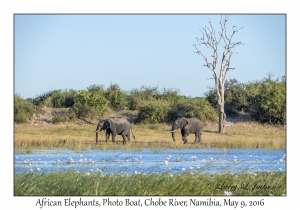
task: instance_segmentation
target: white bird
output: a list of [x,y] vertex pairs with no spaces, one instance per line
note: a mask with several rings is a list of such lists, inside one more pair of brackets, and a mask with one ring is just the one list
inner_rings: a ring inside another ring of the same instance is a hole
[[232,194],[232,192],[226,191],[224,191],[224,194],[227,196],[231,196]]

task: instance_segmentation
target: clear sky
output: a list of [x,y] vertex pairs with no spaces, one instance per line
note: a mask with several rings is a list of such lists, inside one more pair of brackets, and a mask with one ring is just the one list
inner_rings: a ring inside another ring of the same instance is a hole
[[[52,90],[85,89],[91,85],[103,85],[106,89],[111,83],[120,85],[122,90],[127,91],[143,86],[147,86],[179,90],[180,94],[193,97],[203,96],[214,83],[211,71],[203,66],[204,62],[203,58],[195,53],[195,38],[202,35],[199,29],[208,24],[208,17],[212,22],[216,31],[220,30],[220,15],[134,15],[21,15],[15,14],[14,19],[14,92],[25,98],[34,97]],[[239,54],[232,56],[231,65],[235,70],[229,72],[227,79],[234,78],[241,82],[260,80],[272,73],[275,78],[280,78],[286,74],[286,15],[257,15],[230,15],[227,29],[231,31],[231,26],[245,27],[234,36],[234,41],[242,41],[245,45],[237,47],[233,50]],[[207,51],[206,55],[210,58],[211,53]],[[200,49],[205,49],[203,45]],[[223,44],[218,47],[222,48]]]

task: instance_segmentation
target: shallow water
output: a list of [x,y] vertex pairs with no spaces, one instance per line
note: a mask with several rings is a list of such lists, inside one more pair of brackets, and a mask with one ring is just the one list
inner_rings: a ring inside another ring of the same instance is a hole
[[168,172],[173,173],[191,172],[200,171],[204,173],[236,173],[244,171],[252,172],[273,171],[286,171],[285,150],[257,150],[235,149],[222,150],[216,149],[199,149],[171,150],[153,151],[146,149],[139,151],[107,150],[93,150],[77,152],[72,150],[64,150],[34,150],[32,154],[14,154],[14,166],[15,172],[22,173],[31,171],[35,171],[40,173],[45,172],[73,170],[88,173],[101,173],[105,174],[122,173],[130,174],[139,173],[145,173],[147,174]]

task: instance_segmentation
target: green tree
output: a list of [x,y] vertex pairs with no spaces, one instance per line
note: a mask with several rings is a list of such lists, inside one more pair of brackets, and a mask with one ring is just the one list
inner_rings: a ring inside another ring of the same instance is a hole
[[37,114],[42,112],[41,108],[36,106],[30,102],[21,98],[21,96],[17,94],[15,94],[14,97],[14,122],[19,123],[24,123],[28,122],[28,120],[33,114]]
[[58,108],[67,107],[71,107],[73,106],[75,102],[75,98],[77,93],[77,91],[70,89],[72,90],[66,90],[64,91],[60,90],[56,90],[50,91],[46,93],[40,95],[33,99],[33,103],[36,105],[41,106],[53,107]]
[[128,106],[127,100],[127,97],[125,93],[120,89],[119,85],[115,84],[110,84],[110,85],[107,89],[105,93],[105,96],[107,100],[108,100],[111,107],[116,110],[121,110]]
[[238,111],[244,111],[248,110],[248,104],[246,92],[245,90],[246,88],[244,84],[239,82],[235,79],[229,79],[231,80],[225,82],[225,110],[227,114],[235,114],[237,110]]
[[144,106],[139,109],[138,118],[138,122],[149,123],[161,123],[169,121],[169,113],[171,109],[170,102],[169,102],[165,100],[159,100],[161,99],[149,102]]
[[173,120],[179,117],[186,117],[191,118],[195,117],[199,119],[204,122],[215,121],[216,121],[217,117],[216,111],[215,110],[206,99],[202,98],[189,98],[180,101],[174,105],[169,118]]
[[161,94],[159,94],[159,98],[163,99],[164,100],[168,101],[172,104],[176,103],[183,98],[183,97],[179,95],[179,90],[175,89],[166,89],[164,87]]
[[80,90],[78,94],[75,101],[74,110],[78,118],[92,118],[96,116],[94,115],[99,115],[103,114],[103,113],[107,107],[108,102],[104,95],[98,94],[95,92],[88,92],[84,90]]
[[143,86],[139,89],[134,89],[129,92],[128,99],[128,105],[130,110],[138,110],[143,107],[150,102],[154,101],[158,99],[160,94],[159,95],[158,87],[151,87]]
[[284,79],[281,83],[278,79],[276,80],[272,80],[270,76],[269,77],[262,81],[262,83],[260,87],[260,89],[254,100],[253,105],[253,109],[256,111],[258,120],[262,122],[278,123],[282,124],[286,124],[286,84]]
[[211,87],[210,86],[208,91],[204,93],[205,98],[210,104],[213,108],[218,109],[218,103],[217,94],[215,88]]

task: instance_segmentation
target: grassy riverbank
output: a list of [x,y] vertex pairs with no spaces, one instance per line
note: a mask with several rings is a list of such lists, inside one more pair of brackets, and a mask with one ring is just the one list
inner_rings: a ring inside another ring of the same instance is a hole
[[216,174],[212,175],[206,174],[200,171],[194,173],[172,174],[168,173],[162,174],[150,174],[152,175],[140,174],[131,175],[123,174],[117,174],[103,175],[100,173],[84,173],[72,171],[66,172],[54,172],[48,173],[30,172],[22,175],[18,174],[14,174],[14,195],[17,196],[106,196],[195,196],[203,195],[208,196],[223,196],[227,193],[234,195],[244,196],[267,196],[272,195],[281,196],[286,194],[286,172],[281,172],[249,173],[248,172],[236,174]]
[[257,148],[264,149],[286,149],[286,129],[282,127],[278,127],[269,125],[264,125],[254,122],[238,122],[227,127],[225,135],[217,133],[217,125],[208,124],[204,126],[204,131],[202,135],[203,144],[192,144],[194,140],[194,135],[188,136],[188,143],[184,145],[181,139],[180,129],[175,132],[176,140],[174,143],[170,132],[171,126],[166,124],[136,124],[132,125],[133,130],[136,140],[131,137],[131,141],[127,144],[123,145],[121,136],[117,136],[117,143],[112,143],[111,140],[107,143],[105,141],[105,133],[103,130],[99,135],[99,143],[95,145],[95,131],[96,125],[88,124],[57,124],[35,125],[15,124],[14,129],[14,148],[17,150],[30,153],[33,148],[45,149],[60,148],[67,148],[79,151],[83,149],[87,150],[92,149],[124,149],[128,150],[135,149],[151,148],[155,149],[172,148],[178,149],[195,148],[220,148],[253,149]]

